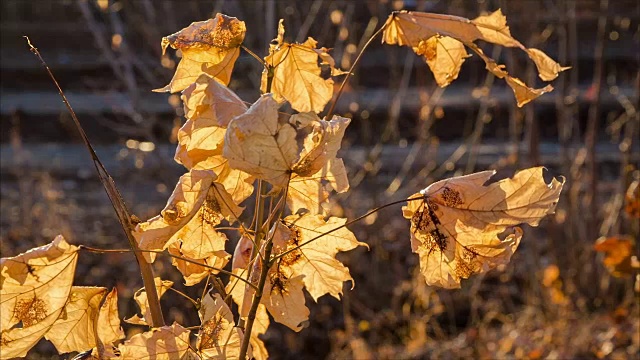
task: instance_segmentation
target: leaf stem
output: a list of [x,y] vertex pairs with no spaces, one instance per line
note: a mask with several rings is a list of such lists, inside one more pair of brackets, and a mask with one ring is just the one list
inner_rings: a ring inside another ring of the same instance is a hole
[[333,115],[336,105],[347,83],[355,68],[359,62],[365,50],[372,42],[386,27],[386,23],[382,27],[375,32],[364,45],[358,54],[342,82],[336,96],[332,102],[328,112],[325,118],[330,121]]
[[364,214],[354,219],[349,221],[342,225],[321,234],[311,239],[306,241],[299,245],[281,253],[275,256],[273,260],[276,260],[281,258],[292,252],[297,250],[306,245],[324,236],[334,232],[342,228],[346,227],[367,217],[387,207],[406,202],[410,201],[421,200],[425,198],[421,195],[420,197],[410,198],[400,200],[385,204],[381,206],[371,210]]
[[29,38],[25,36],[26,40],[31,52],[38,58],[56,87],[66,107],[70,114],[91,157],[99,178],[109,198],[131,247],[134,252],[141,274],[144,286],[148,299],[152,327],[163,327],[165,324],[154,279],[153,271],[150,265],[139,251],[137,242],[131,233],[135,226],[134,226],[131,215],[115,183],[98,157],[93,148],[76,115],[57,80],[39,52],[37,48],[33,46]]
[[167,256],[178,259],[201,266],[205,268],[211,269],[239,279],[255,289],[255,286],[248,281],[240,277],[233,273],[226,270],[205,264],[189,258],[176,255],[157,250],[145,250],[139,249],[135,250],[129,249],[102,249],[91,247],[84,245],[78,245],[79,249],[84,250],[91,252],[98,253],[128,253],[132,252],[137,253],[154,253]]
[[252,51],[245,46],[243,45],[241,45],[241,49],[245,51],[254,58],[258,61],[264,66],[266,67],[267,65],[264,60]]

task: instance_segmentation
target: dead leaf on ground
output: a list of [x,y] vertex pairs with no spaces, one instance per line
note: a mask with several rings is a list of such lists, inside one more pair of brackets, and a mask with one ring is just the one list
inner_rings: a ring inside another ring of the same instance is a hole
[[411,220],[411,249],[420,256],[420,270],[429,285],[434,285],[446,288],[460,288],[460,279],[465,279],[476,273],[484,272],[499,265],[508,263],[522,236],[522,230],[515,225],[526,223],[535,227],[543,217],[554,212],[564,181],[554,179],[548,184],[544,181],[543,174],[544,168],[536,167],[517,172],[513,178],[504,179],[485,185],[496,172],[488,171],[438,181],[413,196],[403,210],[404,217]]

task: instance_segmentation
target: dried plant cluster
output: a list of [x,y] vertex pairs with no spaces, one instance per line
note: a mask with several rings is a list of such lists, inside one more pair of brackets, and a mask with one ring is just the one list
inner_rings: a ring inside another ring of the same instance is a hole
[[[264,60],[249,52],[265,65],[261,85],[262,96],[249,107],[227,86],[246,33],[245,22],[218,13],[215,18],[194,24],[162,40],[163,51],[169,46],[183,53],[171,83],[158,91],[181,92],[187,121],[179,131],[175,160],[186,168],[161,214],[132,226],[133,250],[142,253],[140,268],[152,265],[158,254],[168,254],[188,286],[203,286],[202,297],[197,301],[201,323],[197,329],[187,329],[177,323],[164,325],[157,301],[174,283],[158,278],[133,295],[141,311],[124,320],[147,330],[125,340],[117,310],[117,291],[99,287],[79,287],[72,284],[79,252],[87,247],[71,245],[59,235],[52,243],[13,257],[1,258],[1,358],[23,357],[43,337],[52,342],[60,353],[81,352],[82,358],[157,359],[266,359],[269,355],[260,337],[274,320],[297,332],[304,328],[309,319],[304,290],[315,300],[327,294],[340,299],[345,281],[353,281],[348,269],[335,255],[364,245],[347,229],[348,219],[330,216],[328,209],[329,194],[349,191],[346,167],[337,154],[350,119],[329,113],[324,119],[317,116],[334,97],[334,77],[350,74],[336,67],[332,56],[311,37],[301,44],[285,42],[282,22]],[[461,280],[509,262],[522,237],[521,223],[536,226],[543,217],[554,211],[565,179],[544,181],[542,167],[521,170],[511,178],[494,181],[492,170],[439,181],[405,200],[403,215],[410,220],[410,241],[427,284],[447,288],[460,287]],[[429,65],[441,87],[455,80],[469,48],[486,62],[488,71],[505,80],[514,91],[519,107],[550,90],[550,86],[534,90],[510,75],[473,42],[479,40],[524,50],[535,63],[543,80],[552,81],[564,68],[537,49],[528,49],[510,35],[504,15],[499,11],[471,20],[450,16],[405,11],[393,13],[375,36],[382,33],[384,43],[410,46]],[[236,250],[228,254],[228,234],[237,237]],[[254,214],[244,214],[248,199],[255,199]],[[279,112],[285,102],[295,111],[291,114]],[[231,310],[231,300],[237,305],[237,314]]]

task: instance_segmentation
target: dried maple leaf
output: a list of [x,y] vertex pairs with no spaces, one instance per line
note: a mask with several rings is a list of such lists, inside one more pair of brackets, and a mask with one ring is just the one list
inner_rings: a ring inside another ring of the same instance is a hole
[[420,255],[420,270],[429,285],[435,285],[447,288],[459,288],[461,279],[469,278],[472,274],[484,272],[501,264],[506,264],[517,247],[523,232],[517,225],[523,222],[535,227],[543,217],[554,212],[564,181],[553,180],[548,185],[544,179],[542,166],[517,172],[514,177],[487,184],[496,171],[486,171],[436,182],[413,196],[403,210],[404,217],[411,220],[411,239],[412,251]]
[[[434,73],[437,83],[441,86],[446,86],[457,77],[461,65],[466,53],[462,47],[463,44],[471,48],[485,61],[488,70],[498,77],[506,80],[508,85],[513,89],[517,99],[517,105],[522,106],[540,95],[553,89],[549,86],[539,89],[528,88],[520,79],[509,76],[502,65],[497,65],[495,61],[484,54],[474,41],[481,40],[507,47],[516,47],[525,51],[537,67],[541,80],[550,81],[556,78],[559,72],[569,69],[560,65],[538,49],[529,49],[512,37],[506,19],[500,9],[488,15],[480,16],[472,20],[455,16],[418,12],[401,11],[392,13],[385,24],[383,39],[385,43],[411,47],[416,53],[423,56]],[[439,47],[435,44],[439,39],[446,43]]]
[[276,100],[280,102],[286,100],[290,103],[292,108],[300,112],[312,111],[316,113],[320,113],[333,95],[333,79],[326,79],[321,76],[322,69],[319,62],[329,67],[332,75],[339,75],[344,73],[335,67],[335,62],[324,47],[317,50],[317,41],[310,37],[302,44],[294,44],[283,42],[284,30],[283,20],[280,20],[278,28],[278,37],[271,43],[269,55],[264,58],[268,68],[263,71],[261,85],[261,91],[273,93]]
[[[146,319],[150,319],[151,318],[147,296],[145,289],[141,287],[134,295],[134,299],[139,306],[142,317],[137,315],[132,316],[131,318],[125,319],[125,322],[137,325],[149,325]],[[155,285],[158,295],[158,299],[162,297],[165,292],[173,285],[173,282],[168,280],[162,280],[158,277],[154,278]]]
[[107,289],[100,287],[87,287],[73,286],[64,310],[65,316],[60,317],[46,334],[45,338],[53,343],[59,353],[65,353],[73,351],[81,352],[91,349],[97,345],[97,334],[94,328],[97,321],[100,309],[100,304],[107,293]]
[[624,236],[603,237],[599,238],[594,245],[594,250],[604,253],[603,263],[612,275],[616,277],[624,277],[632,275],[637,271],[640,270],[640,263],[635,255],[633,255],[634,242],[632,237],[622,235]]
[[0,259],[0,316],[1,320],[0,333],[1,358],[24,357],[31,348],[51,329],[63,313],[71,292],[72,285],[78,254],[78,248],[67,243],[62,236],[57,236],[50,244],[32,249],[20,255]]
[[[316,302],[321,295],[329,294],[339,300],[342,293],[343,281],[353,281],[348,269],[335,257],[338,252],[351,250],[359,246],[368,246],[364,243],[357,241],[354,234],[345,227],[326,235],[322,234],[346,224],[346,219],[331,217],[325,221],[321,215],[306,214],[302,216],[292,215],[275,224],[269,235],[273,237],[274,255],[278,255],[302,245],[299,249],[293,250],[278,260],[274,266],[289,278],[303,275],[302,280],[307,290]],[[309,240],[314,240],[306,244]]]
[[[207,359],[235,359],[239,358],[243,334],[242,330],[234,325],[234,319],[231,310],[223,300],[219,294],[212,295],[207,293],[204,298],[199,313],[201,324],[197,339],[196,348],[200,356]],[[252,358],[250,349],[247,353],[248,358]]]
[[172,326],[165,326],[158,328],[154,328],[149,331],[135,335],[118,347],[120,351],[122,359],[159,360],[179,359],[183,358],[189,349],[189,331],[175,322]]
[[[224,154],[232,167],[242,170],[279,188],[283,188],[289,185],[289,206],[294,212],[301,208],[306,208],[315,213],[319,212],[318,208],[326,201],[328,191],[325,182],[339,192],[346,191],[349,187],[345,169],[341,159],[336,158],[344,132],[349,123],[349,119],[335,116],[330,121],[322,120],[312,113],[300,113],[286,119],[277,115],[278,104],[270,94],[265,94],[244,114],[233,119],[229,125],[225,138]],[[302,144],[296,141],[302,136]]]
[[[263,342],[259,337],[259,335],[265,334],[270,323],[265,304],[261,303],[257,307],[256,315],[251,332],[250,343],[252,350],[252,356],[257,360],[264,360],[268,359],[268,352]],[[226,289],[227,293],[231,295],[233,300],[237,304],[239,309],[248,308],[248,307],[243,306],[245,299],[250,306],[251,296],[246,296],[247,292],[245,289],[245,283],[239,280],[235,277],[231,277]],[[246,279],[246,268],[235,268],[234,266],[233,273],[242,278]],[[240,248],[247,248],[244,245]],[[251,248],[249,248],[249,253],[251,252]],[[242,318],[246,319],[246,315]]]
[[227,159],[222,156],[224,136],[228,123],[236,116],[243,114],[248,109],[243,101],[232,91],[215,79],[207,75],[203,74],[183,92],[182,97],[185,113],[188,120],[178,132],[178,146],[176,151],[175,160],[189,169],[194,168],[214,171],[217,176],[216,181],[224,185],[225,189],[231,194],[235,202],[239,203],[251,195],[253,191],[253,177],[239,170],[229,167]]
[[[226,251],[222,250],[214,252],[212,255],[203,259],[192,259],[189,261],[175,257],[172,258],[172,264],[180,271],[183,276],[185,281],[185,285],[190,286],[198,284],[210,274],[218,274],[220,269],[224,268],[228,262],[231,256]],[[169,254],[182,257],[187,257],[181,251],[181,242],[173,242],[167,249]]]
[[[180,251],[183,255],[195,259],[205,259],[224,250],[227,237],[214,229],[224,218],[231,222],[236,221],[243,209],[235,204],[230,194],[226,192],[223,185],[213,181],[215,176],[212,171],[192,169],[189,173],[182,176],[163,211],[160,215],[137,225],[133,235],[137,239],[142,250],[164,250],[175,242],[180,242]],[[144,254],[152,262],[155,258],[155,253]]]
[[466,58],[469,57],[462,43],[456,39],[446,36],[435,35],[425,40],[420,41],[414,51],[419,55],[423,56],[434,76],[437,83],[440,87],[447,87],[451,82],[457,78],[461,67]]
[[118,304],[117,289],[113,288],[111,292],[108,293],[100,309],[97,321],[97,331],[98,339],[102,345],[110,346],[115,342],[126,337],[121,327],[120,317],[118,313]]
[[155,91],[177,92],[186,88],[194,82],[201,74],[205,73],[218,79],[225,84],[229,83],[234,64],[239,55],[241,45],[244,39],[246,31],[245,23],[235,18],[218,13],[214,18],[205,21],[195,22],[180,31],[162,39],[163,54],[168,46],[182,51],[182,58],[170,83],[166,86]]

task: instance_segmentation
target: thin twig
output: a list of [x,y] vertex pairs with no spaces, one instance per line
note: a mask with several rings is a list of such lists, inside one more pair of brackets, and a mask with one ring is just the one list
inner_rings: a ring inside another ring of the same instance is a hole
[[165,324],[159,301],[159,297],[155,285],[153,271],[149,263],[147,263],[139,249],[136,241],[132,234],[134,226],[130,213],[115,183],[98,157],[93,148],[74,111],[55,77],[37,49],[32,44],[27,36],[25,36],[31,52],[36,55],[47,72],[57,89],[79,132],[83,142],[89,152],[99,178],[110,200],[131,247],[134,251],[141,273],[144,286],[148,296],[149,304],[149,308],[151,315],[151,325],[154,327],[161,327]]

